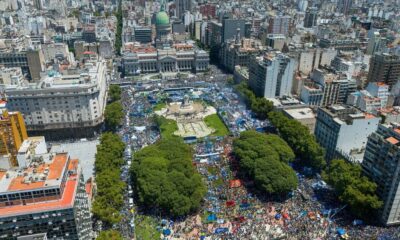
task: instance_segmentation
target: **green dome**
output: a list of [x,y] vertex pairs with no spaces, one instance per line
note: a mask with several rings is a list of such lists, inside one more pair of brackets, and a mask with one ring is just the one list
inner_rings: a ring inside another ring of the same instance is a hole
[[165,11],[161,11],[157,13],[156,18],[156,25],[168,25],[169,23],[169,17]]

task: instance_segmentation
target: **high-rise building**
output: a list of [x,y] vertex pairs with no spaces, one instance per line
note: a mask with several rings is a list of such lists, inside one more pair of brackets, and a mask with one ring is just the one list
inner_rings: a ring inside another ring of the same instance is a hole
[[88,24],[83,28],[82,33],[82,38],[85,42],[90,43],[96,42],[96,34],[95,25],[92,24]]
[[386,53],[375,53],[372,58],[371,56],[368,77],[368,82],[382,82],[388,85],[390,90],[400,79],[400,56],[392,54]]
[[268,33],[271,34],[282,34],[286,36],[289,32],[290,20],[291,19],[290,16],[286,16],[276,15],[278,16],[273,16],[268,19]]
[[400,125],[392,123],[387,125],[379,125],[378,129],[369,136],[362,165],[363,172],[378,185],[377,190],[377,194],[384,203],[379,215],[380,215],[380,221],[386,225],[400,224]]
[[[218,47],[223,41],[223,35],[222,31],[223,29],[222,24],[214,20],[213,20],[207,25],[208,29],[207,30],[208,35],[207,40],[208,45],[212,48]],[[210,54],[211,56],[213,53],[213,51],[211,51]]]
[[190,11],[192,7],[192,0],[175,0],[176,13],[176,17],[179,19],[181,19],[186,11]]
[[237,31],[239,28],[240,32],[240,36],[245,36],[245,20],[243,19],[223,19],[222,22],[222,42],[226,42],[235,38],[237,34]]
[[308,49],[302,49],[300,50],[299,59],[298,70],[302,73],[307,75],[311,73],[311,72],[316,69],[320,67],[318,66],[325,67],[331,65],[332,60],[334,59],[337,54],[337,50],[330,48],[326,49],[318,48],[312,48]]
[[216,16],[216,5],[211,3],[206,3],[208,4],[200,5],[200,9],[199,10],[201,14],[205,17],[215,18]]
[[345,15],[349,14],[349,11],[352,6],[353,2],[353,0],[339,0],[338,3],[338,8],[339,12],[343,13]]
[[25,125],[24,120],[20,112],[9,112],[6,110],[4,110],[0,118],[0,168],[5,169],[9,169],[10,167],[17,166],[17,154],[20,147],[24,140],[28,137]]
[[5,239],[17,240],[22,236],[45,233],[47,233],[47,239],[69,239],[73,240],[86,239],[93,239],[92,228],[91,215],[88,203],[88,198],[85,189],[85,184],[78,159],[71,159],[68,153],[62,153],[50,154],[46,153],[41,155],[32,154],[26,168],[21,168],[17,170],[0,171],[0,238]]
[[[315,82],[309,85],[314,88],[320,88],[323,92],[323,96],[320,103],[320,106],[328,106],[334,104],[345,104],[350,93],[355,92],[357,88],[357,84],[355,80],[351,79],[347,79],[346,77],[339,74],[336,74],[329,69],[325,68],[318,68],[313,71],[311,75],[311,79]],[[307,89],[303,88],[302,91]]]
[[294,74],[295,60],[281,53],[273,53],[268,55],[260,57],[251,57],[249,65],[249,85],[256,95],[260,97],[271,98],[287,96],[291,95],[291,91]]
[[317,23],[318,9],[314,7],[310,8],[308,8],[305,15],[304,22],[304,27],[307,28],[311,28],[315,26],[316,26]]
[[42,0],[34,0],[34,7],[38,10],[43,10],[43,4]]
[[383,50],[384,47],[387,42],[387,40],[381,36],[379,32],[373,32],[371,35],[371,36],[368,41],[367,51],[366,52],[367,54],[372,55],[375,53],[377,53]]
[[362,112],[352,107],[347,107],[343,105],[333,105],[326,108],[320,107],[317,112],[317,119],[315,129],[315,135],[318,142],[326,151],[326,159],[331,160],[339,156],[346,158],[351,161],[356,162],[362,161],[362,159],[368,136],[378,128],[380,118],[370,114]]
[[0,52],[0,65],[7,67],[20,67],[24,73],[29,73],[30,78],[34,81],[38,81],[40,78],[40,72],[45,71],[45,60],[41,49],[31,49],[27,50],[15,51],[10,50],[2,52]]

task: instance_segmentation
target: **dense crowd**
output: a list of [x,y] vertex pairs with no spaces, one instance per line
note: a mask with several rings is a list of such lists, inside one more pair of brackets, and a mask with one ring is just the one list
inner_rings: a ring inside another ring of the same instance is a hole
[[304,239],[390,239],[400,239],[400,229],[395,227],[387,228],[364,225],[362,221],[356,220],[349,215],[345,206],[341,205],[327,186],[317,184],[322,181],[317,178],[309,179],[298,173],[299,185],[297,190],[293,191],[287,199],[280,201],[274,201],[265,197],[249,192],[252,183],[237,179],[237,162],[231,155],[231,143],[229,138],[222,139],[208,139],[195,145],[195,155],[200,156],[210,155],[202,158],[198,157],[194,160],[199,172],[203,175],[208,187],[208,191],[204,201],[203,210],[198,214],[187,218],[183,221],[177,221],[167,227],[171,229],[171,234],[164,237],[183,239]]
[[[158,218],[160,231],[165,239],[309,239],[372,239],[389,240],[400,239],[400,228],[396,227],[387,228],[367,225],[353,218],[329,188],[318,178],[307,178],[298,173],[299,187],[283,200],[277,201],[255,194],[252,189],[252,182],[242,180],[238,175],[238,162],[231,154],[232,143],[230,137],[206,138],[194,144],[194,163],[206,182],[208,189],[202,209],[199,213],[179,220],[165,220]],[[230,127],[230,132],[237,133],[246,128],[262,128],[268,126],[268,122],[261,122],[254,119],[250,112],[240,111],[243,107],[235,94],[227,88],[217,86],[211,87],[212,91],[205,91],[201,98],[214,102],[218,111],[224,111],[223,118],[228,127],[237,125],[237,127]],[[136,96],[134,102],[130,102],[134,121],[131,125],[137,125],[150,126],[148,110],[152,105],[146,95]],[[143,132],[133,131],[140,146],[150,144],[160,136],[149,127]]]

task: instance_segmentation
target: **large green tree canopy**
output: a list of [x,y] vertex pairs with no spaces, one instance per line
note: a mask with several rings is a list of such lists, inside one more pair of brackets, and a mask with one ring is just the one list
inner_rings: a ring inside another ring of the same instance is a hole
[[147,147],[136,153],[135,153],[131,169],[139,202],[141,204],[148,207],[157,208],[164,213],[175,217],[185,215],[198,209],[205,194],[206,188],[201,177],[195,170],[192,164],[192,149],[179,138],[161,139],[158,143]]
[[100,143],[97,147],[97,150],[95,162],[95,179],[97,186],[97,191],[92,209],[94,216],[103,221],[106,225],[110,226],[113,224],[118,223],[121,219],[119,212],[123,206],[123,192],[125,188],[125,183],[121,181],[120,176],[121,172],[121,168],[124,163],[123,157],[123,153],[125,146],[117,134],[109,133],[105,133],[101,135]]
[[247,105],[255,114],[261,120],[268,118],[273,125],[278,129],[280,135],[288,144],[291,147],[298,158],[301,165],[312,168],[318,172],[325,167],[324,150],[316,141],[315,137],[309,132],[308,128],[295,119],[290,119],[280,112],[274,110],[272,102],[264,98],[257,97],[244,81],[243,83],[237,85],[236,89],[243,97]]
[[295,189],[298,183],[296,175],[293,169],[286,164],[289,162],[294,160],[294,153],[284,140],[282,140],[279,136],[270,134],[270,135],[259,133],[255,131],[246,131],[241,133],[240,137],[234,140],[234,153],[239,159],[241,168],[247,176],[254,180],[258,189],[264,192],[271,194],[280,195],[285,194]]
[[309,132],[308,128],[296,120],[287,118],[282,112],[273,111],[268,114],[268,117],[271,122],[278,130],[280,135],[288,144],[293,150],[299,159],[299,163],[304,166],[310,167],[318,171],[322,170],[325,165],[324,153],[324,149],[317,143],[315,137]]
[[377,197],[376,193],[377,185],[366,177],[362,175],[361,166],[347,162],[341,159],[332,160],[327,170],[323,172],[322,176],[335,190],[338,195],[340,200],[348,205],[353,214],[358,217],[366,219],[371,218],[382,205],[382,201]]
[[110,85],[109,89],[109,93],[108,93],[110,101],[112,102],[119,101],[121,98],[121,90],[120,86],[116,85]]
[[122,121],[124,116],[122,104],[118,101],[110,103],[106,106],[104,115],[105,117],[105,121],[107,128],[111,130],[115,130],[117,126],[119,126],[120,125]]

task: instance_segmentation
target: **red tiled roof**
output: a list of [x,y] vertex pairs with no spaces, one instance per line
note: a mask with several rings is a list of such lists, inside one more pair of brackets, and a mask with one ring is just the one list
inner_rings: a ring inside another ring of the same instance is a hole
[[398,144],[399,143],[399,139],[398,141],[397,139],[393,137],[390,137],[386,139],[387,141],[394,145]]

